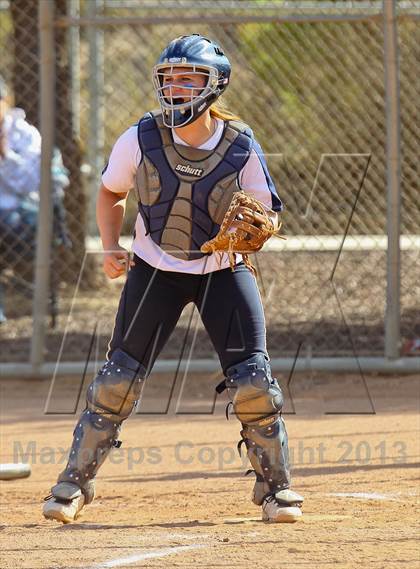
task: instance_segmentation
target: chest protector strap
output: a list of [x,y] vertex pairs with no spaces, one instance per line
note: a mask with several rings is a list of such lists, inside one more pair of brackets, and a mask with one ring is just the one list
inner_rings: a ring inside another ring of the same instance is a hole
[[184,260],[191,260],[205,256],[200,251],[201,245],[216,235],[234,193],[240,189],[238,178],[240,172],[249,158],[252,146],[253,136],[251,129],[243,122],[231,121],[225,123],[223,135],[215,149],[209,151],[181,145],[175,143],[170,129],[164,126],[159,112],[153,112],[145,115],[138,123],[138,141],[143,156],[136,173],[135,186],[139,209],[151,238],[167,253]]

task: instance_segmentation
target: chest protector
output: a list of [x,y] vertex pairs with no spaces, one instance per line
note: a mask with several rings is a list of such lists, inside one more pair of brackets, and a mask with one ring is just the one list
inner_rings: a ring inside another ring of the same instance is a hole
[[170,129],[164,126],[159,112],[153,112],[145,115],[138,123],[138,141],[143,156],[136,173],[135,186],[139,209],[145,224],[147,232],[156,244],[172,256],[185,260],[197,259],[205,255],[199,250],[202,244],[216,235],[234,193],[240,190],[238,179],[239,174],[249,158],[253,140],[252,130],[242,122],[230,121],[225,124],[223,135],[215,149],[209,151],[181,145],[174,143]]

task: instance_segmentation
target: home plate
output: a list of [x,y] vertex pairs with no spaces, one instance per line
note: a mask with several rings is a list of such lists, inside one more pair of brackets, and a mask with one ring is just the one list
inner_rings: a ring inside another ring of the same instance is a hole
[[27,463],[18,463],[14,464],[0,464],[0,480],[12,480],[29,477],[31,473],[31,465]]

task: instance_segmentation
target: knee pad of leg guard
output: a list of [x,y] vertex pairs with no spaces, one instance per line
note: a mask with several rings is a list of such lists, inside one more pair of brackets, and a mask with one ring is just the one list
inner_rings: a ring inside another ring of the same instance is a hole
[[140,396],[143,382],[146,376],[146,370],[143,365],[121,349],[116,349],[112,355],[110,360],[105,364],[89,387],[87,395],[88,407],[92,412],[96,412],[103,415],[111,420],[122,421],[128,417]]
[[272,378],[270,367],[264,355],[265,354],[258,354],[227,369],[227,375],[226,384],[229,396],[232,401],[235,413],[240,421],[244,424],[248,424],[262,421],[280,412],[283,405],[283,395],[277,381]]

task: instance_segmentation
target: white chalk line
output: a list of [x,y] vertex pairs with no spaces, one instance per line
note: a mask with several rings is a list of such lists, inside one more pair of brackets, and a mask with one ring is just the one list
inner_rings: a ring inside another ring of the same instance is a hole
[[90,567],[89,569],[108,569],[132,564],[141,561],[154,558],[160,558],[186,551],[205,547],[205,544],[192,544],[194,545],[177,546],[164,548],[157,550],[144,552],[126,557],[122,557],[103,562]]
[[365,499],[368,500],[396,501],[398,499],[395,495],[389,494],[382,494],[374,492],[337,492],[333,493],[330,493],[326,495],[347,498]]
[[417,492],[415,490],[411,491],[410,490],[406,491],[402,491],[391,493],[365,492],[340,492],[328,493],[325,495],[330,496],[370,500],[389,501],[403,501],[404,498],[417,496]]

